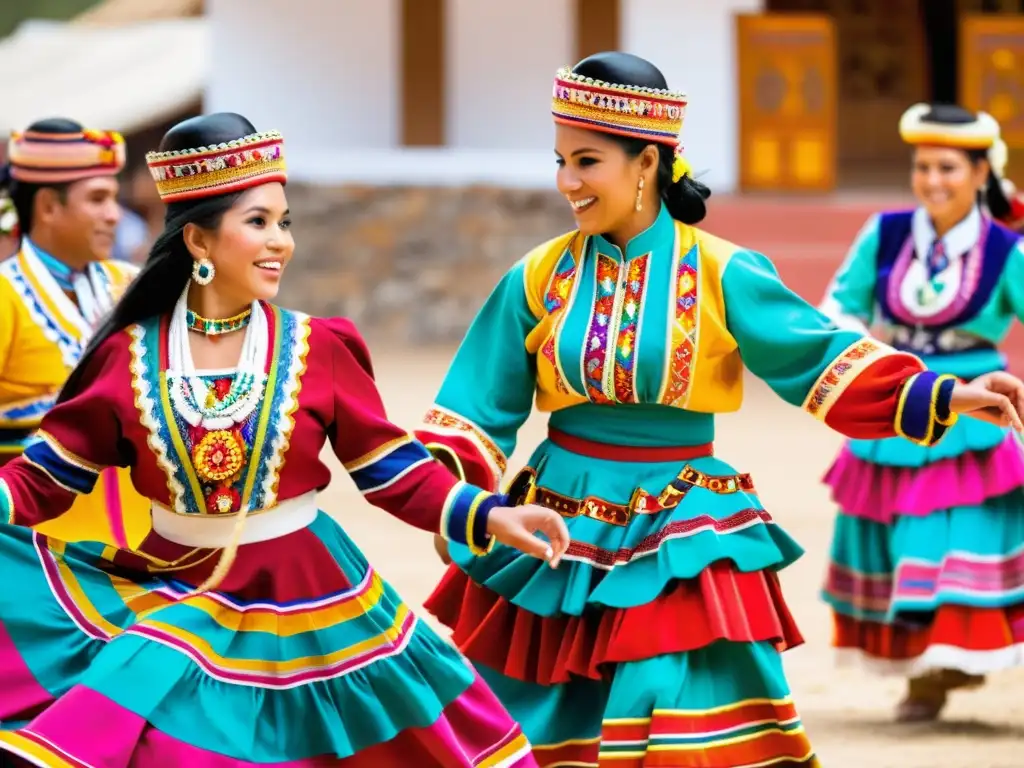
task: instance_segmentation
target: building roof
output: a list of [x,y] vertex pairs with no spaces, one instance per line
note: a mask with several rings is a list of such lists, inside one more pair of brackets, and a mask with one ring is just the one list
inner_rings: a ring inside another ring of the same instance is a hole
[[163,19],[132,23],[130,31],[121,26],[116,27],[54,22],[27,22],[0,43],[0,71],[8,73],[0,106],[0,137],[46,116],[66,116],[94,128],[131,133],[176,115],[201,100],[208,69],[208,25],[204,17]]

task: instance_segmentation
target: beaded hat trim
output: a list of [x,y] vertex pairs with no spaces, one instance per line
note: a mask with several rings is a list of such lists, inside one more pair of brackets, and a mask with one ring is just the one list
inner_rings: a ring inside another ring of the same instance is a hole
[[8,144],[7,156],[12,179],[31,184],[62,184],[99,176],[110,176],[118,174],[124,167],[126,160],[125,141],[119,133],[111,131],[84,130],[65,134],[53,134],[35,131],[12,132]]
[[899,125],[900,136],[905,143],[916,146],[927,145],[969,150],[987,150],[994,145],[1000,137],[1000,126],[992,116],[984,112],[978,112],[976,120],[970,123],[954,124],[929,121],[924,119],[932,109],[929,104],[919,103],[909,108],[902,116]]
[[680,140],[688,97],[680,92],[636,86],[613,84],[574,74],[569,67],[562,67],[556,74],[553,88],[552,111],[555,122],[603,132],[649,140],[653,142],[676,146]]
[[287,177],[282,135],[275,130],[248,135],[239,139],[209,147],[148,153],[146,161],[163,202],[173,202],[227,194],[270,182],[286,183]]

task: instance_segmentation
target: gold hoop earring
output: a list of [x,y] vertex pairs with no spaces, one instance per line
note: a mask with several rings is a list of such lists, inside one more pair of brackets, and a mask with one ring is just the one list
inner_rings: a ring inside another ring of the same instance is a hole
[[643,177],[640,177],[638,183],[638,187],[635,205],[635,210],[638,212],[642,211],[643,207],[643,202],[642,198],[645,181]]

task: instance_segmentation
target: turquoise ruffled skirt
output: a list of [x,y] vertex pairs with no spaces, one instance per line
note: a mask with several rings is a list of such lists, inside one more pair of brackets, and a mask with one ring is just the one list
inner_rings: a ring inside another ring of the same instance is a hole
[[[802,641],[779,590],[777,572],[800,557],[802,549],[777,525],[733,467],[715,457],[657,461],[635,460],[636,453],[625,448],[615,460],[598,458],[546,440],[529,459],[538,487],[567,499],[627,504],[638,487],[657,497],[689,463],[705,480],[689,489],[675,508],[632,516],[624,525],[580,515],[566,519],[573,543],[558,569],[502,546],[479,558],[460,545],[449,545],[454,564],[426,606],[453,630],[453,637],[533,743],[540,766],[613,764],[627,766],[817,766],[817,762],[796,711],[783,672],[780,651]],[[632,445],[675,445],[710,431],[704,415],[641,406],[630,410],[628,423],[616,416],[617,445],[631,445],[622,429],[634,430]],[[553,414],[551,426],[578,439],[598,432],[609,408],[580,406]]]
[[823,598],[833,609],[836,645],[843,660],[855,660],[878,672],[916,677],[945,668],[975,676],[1024,663],[1024,454],[1016,436],[996,426],[964,416],[936,446],[923,447],[898,438],[849,442],[825,478],[839,507]]
[[[421,622],[367,562],[341,528],[322,512],[308,528],[275,540],[241,546],[228,577],[216,592],[193,596],[190,591],[208,575],[217,553],[182,550],[177,566],[164,561],[154,574],[154,561],[88,544],[68,545],[11,525],[0,527],[0,568],[9,587],[0,592],[0,749],[35,766],[240,768],[254,766],[382,768],[412,765],[443,768],[536,765],[521,731],[458,652]],[[148,541],[166,550],[177,545]]]

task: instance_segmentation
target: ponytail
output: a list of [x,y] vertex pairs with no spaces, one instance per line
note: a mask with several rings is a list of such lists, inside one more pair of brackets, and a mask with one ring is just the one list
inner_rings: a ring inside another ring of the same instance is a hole
[[97,349],[110,337],[141,321],[170,313],[188,284],[193,266],[193,260],[184,243],[183,230],[189,222],[206,229],[217,229],[224,215],[242,193],[238,192],[191,202],[171,203],[167,208],[164,230],[153,244],[145,264],[113,309],[95,331],[82,356],[65,383],[57,399],[58,403],[72,397],[81,385],[84,372]]
[[[700,222],[705,218],[707,211],[706,201],[711,195],[711,190],[687,172],[677,181],[673,181],[676,156],[675,148],[662,144],[657,144],[659,159],[656,182],[659,195],[672,218],[685,224],[694,225]],[[612,134],[608,134],[604,137],[620,145],[629,157],[638,157],[651,142],[646,140]]]
[[994,219],[1004,222],[1010,219],[1012,211],[1011,202],[1004,188],[1003,181],[994,171],[990,170],[983,195],[986,206]]
[[687,172],[677,181],[673,181],[673,168],[675,161],[675,149],[659,144],[659,164],[657,177],[658,189],[668,211],[672,218],[688,225],[698,224],[705,218],[707,211],[706,201],[711,195],[711,190]]
[[964,151],[971,163],[976,166],[983,160],[987,162],[989,168],[984,189],[980,190],[977,196],[979,204],[983,204],[993,218],[997,221],[1004,222],[1009,220],[1012,212],[1011,202],[1004,187],[1003,176],[1007,160],[1007,149],[1004,141],[998,138],[995,143],[988,149],[969,149]]

